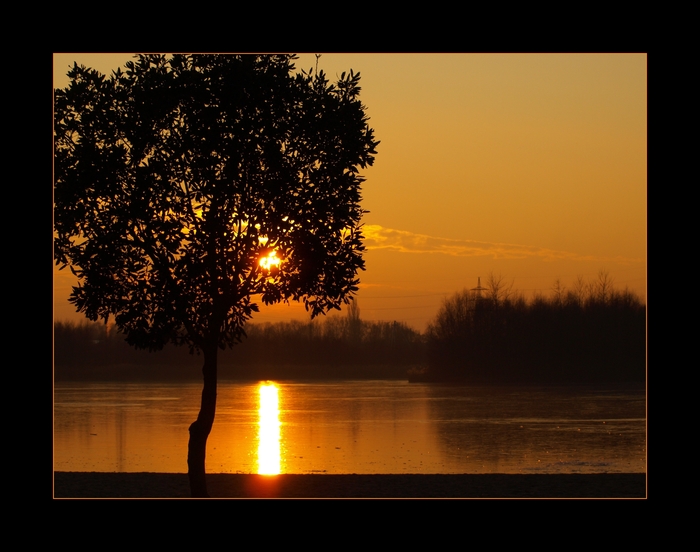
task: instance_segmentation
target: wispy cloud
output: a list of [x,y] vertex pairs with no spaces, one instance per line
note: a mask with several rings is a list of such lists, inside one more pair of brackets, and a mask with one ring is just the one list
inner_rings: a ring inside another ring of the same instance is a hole
[[386,249],[408,253],[436,253],[462,257],[470,257],[487,256],[497,259],[521,259],[537,257],[546,260],[607,261],[630,262],[638,262],[642,259],[621,258],[606,258],[532,246],[516,244],[453,239],[430,236],[406,231],[387,228],[377,225],[366,225],[363,227],[365,238],[365,244],[368,250]]

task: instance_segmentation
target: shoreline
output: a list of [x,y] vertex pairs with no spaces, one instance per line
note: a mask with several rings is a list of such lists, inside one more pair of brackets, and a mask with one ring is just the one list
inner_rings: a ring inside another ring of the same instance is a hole
[[[611,474],[388,474],[285,474],[274,476],[264,476],[253,474],[206,474],[210,497],[220,499],[237,498],[248,499],[271,498],[519,498],[628,498],[647,499],[647,473],[615,473]],[[53,495],[54,499],[94,498],[189,498],[189,484],[187,474],[165,473],[54,472]]]

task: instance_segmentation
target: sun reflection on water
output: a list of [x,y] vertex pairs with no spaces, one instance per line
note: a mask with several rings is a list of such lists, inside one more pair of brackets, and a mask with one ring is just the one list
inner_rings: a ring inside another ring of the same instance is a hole
[[260,383],[259,392],[260,397],[259,418],[258,470],[260,475],[275,475],[280,473],[280,429],[278,387],[273,383]]

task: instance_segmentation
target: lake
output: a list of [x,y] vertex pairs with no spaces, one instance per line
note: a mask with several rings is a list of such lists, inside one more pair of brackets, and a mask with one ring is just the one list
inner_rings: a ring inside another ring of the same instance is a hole
[[[216,420],[206,448],[208,473],[450,474],[461,473],[646,473],[646,391],[642,388],[608,387],[478,387],[363,380],[359,381],[289,382],[219,382]],[[185,473],[189,425],[197,418],[202,384],[188,383],[119,383],[56,383],[54,389],[54,471],[145,472]]]

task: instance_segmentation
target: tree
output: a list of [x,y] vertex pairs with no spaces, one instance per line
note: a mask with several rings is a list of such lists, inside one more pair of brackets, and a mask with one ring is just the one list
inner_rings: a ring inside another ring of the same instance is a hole
[[487,294],[494,306],[498,306],[501,302],[506,301],[511,297],[512,293],[513,282],[507,283],[501,274],[496,275],[492,272],[490,272],[487,278]]
[[203,388],[200,413],[189,429],[188,472],[193,496],[207,496],[205,477],[206,442],[215,417],[217,385],[217,350],[231,347],[245,336],[244,324],[257,311],[256,296],[265,304],[301,300],[312,318],[349,301],[358,288],[358,271],[364,269],[361,221],[362,214],[359,170],[373,164],[377,144],[359,97],[359,73],[343,73],[334,85],[320,71],[295,73],[292,55],[140,55],[107,77],[77,64],[69,72],[70,86],[55,92],[54,229],[55,261],[62,268],[68,267],[80,279],[69,300],[91,320],[113,320],[130,345],[156,351],[169,342],[186,345],[203,356]]

